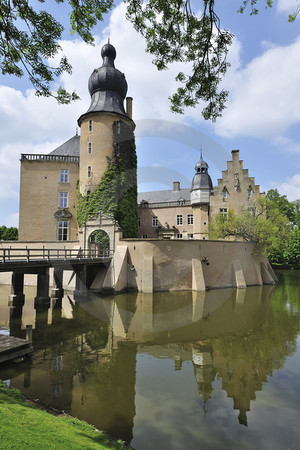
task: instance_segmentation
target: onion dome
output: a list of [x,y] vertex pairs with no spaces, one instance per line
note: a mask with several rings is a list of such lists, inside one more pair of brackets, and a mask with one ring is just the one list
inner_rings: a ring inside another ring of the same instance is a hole
[[[116,50],[109,42],[102,47],[101,54],[103,61],[102,66],[94,70],[89,79],[88,87],[91,97],[91,104],[86,114],[92,112],[111,112],[127,116],[126,112],[125,112],[123,103],[127,93],[127,83],[124,74],[114,67],[114,62],[116,55]],[[79,124],[81,120],[79,117]]]
[[197,163],[195,167],[196,172],[193,178],[192,183],[191,191],[198,189],[212,189],[213,187],[211,178],[208,172],[209,165],[203,160],[202,156],[202,154],[200,159]]

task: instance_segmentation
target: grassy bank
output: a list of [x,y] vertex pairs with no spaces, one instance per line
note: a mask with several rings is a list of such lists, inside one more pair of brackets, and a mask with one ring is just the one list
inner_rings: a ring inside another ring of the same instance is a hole
[[13,449],[57,449],[61,450],[66,449],[123,449],[128,448],[120,441],[114,441],[108,437],[102,432],[97,431],[91,426],[74,418],[64,417],[56,417],[28,403],[20,392],[14,389],[8,389],[0,379],[0,450]]

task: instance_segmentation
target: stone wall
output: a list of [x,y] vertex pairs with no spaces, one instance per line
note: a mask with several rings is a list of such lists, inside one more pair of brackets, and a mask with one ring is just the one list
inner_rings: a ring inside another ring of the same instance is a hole
[[164,291],[176,291],[193,290],[200,291],[212,288],[235,287],[243,288],[247,286],[255,285],[272,284],[277,280],[264,254],[255,254],[253,244],[241,242],[192,240],[149,240],[120,240],[116,247],[115,257],[111,265],[111,271],[104,283],[104,287],[113,286],[117,291],[129,288],[143,292]]

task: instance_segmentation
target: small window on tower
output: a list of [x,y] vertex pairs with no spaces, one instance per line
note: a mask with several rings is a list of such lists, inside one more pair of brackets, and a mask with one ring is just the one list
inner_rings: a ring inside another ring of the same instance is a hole
[[121,130],[121,121],[117,121],[117,133],[120,134]]
[[89,131],[90,133],[93,129],[93,124],[92,120],[89,120],[89,127],[88,125],[89,129]]
[[92,144],[90,141],[88,144],[88,153],[91,154],[92,152]]
[[92,171],[92,167],[90,166],[88,166],[87,170],[87,174],[88,178],[91,178]]

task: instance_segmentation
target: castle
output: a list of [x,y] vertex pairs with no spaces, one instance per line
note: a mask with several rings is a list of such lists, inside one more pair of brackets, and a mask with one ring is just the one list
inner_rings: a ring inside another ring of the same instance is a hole
[[[226,216],[230,207],[238,212],[245,206],[251,210],[257,198],[263,195],[253,177],[249,177],[248,170],[244,168],[237,149],[232,151],[232,161],[227,162],[227,167],[214,187],[208,171],[208,165],[201,156],[195,167],[195,174],[190,187],[181,188],[179,182],[174,181],[172,190],[168,190],[139,193],[137,199],[136,160],[134,141],[134,133],[135,125],[132,119],[132,98],[126,97],[126,111],[123,104],[128,90],[124,74],[114,67],[116,52],[112,44],[105,44],[102,49],[103,64],[91,74],[88,85],[91,98],[91,104],[87,112],[81,115],[78,120],[81,131],[49,154],[21,154],[21,163],[19,238],[23,240],[54,241],[79,241],[80,230],[89,217],[101,211],[117,221],[125,237],[176,239],[209,239],[209,222],[218,212]],[[120,205],[123,201],[125,206],[120,212]]]

